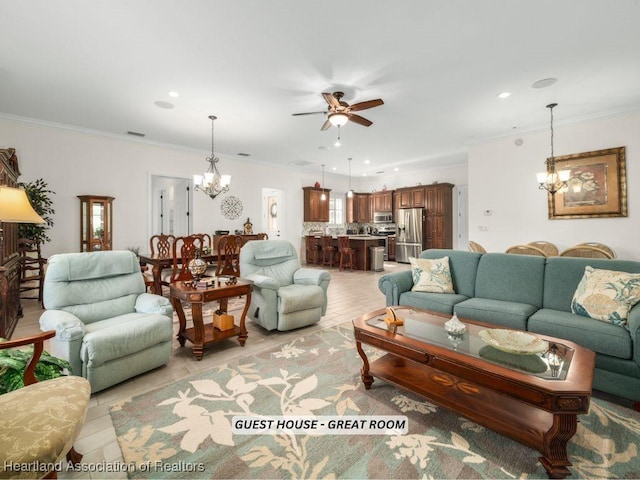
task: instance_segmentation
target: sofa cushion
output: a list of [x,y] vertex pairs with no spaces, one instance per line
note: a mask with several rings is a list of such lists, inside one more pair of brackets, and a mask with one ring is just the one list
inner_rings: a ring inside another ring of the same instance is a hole
[[453,285],[453,290],[457,293],[467,297],[473,297],[475,293],[476,277],[478,264],[482,254],[478,253],[459,250],[435,249],[427,249],[420,254],[420,258],[426,258],[430,259],[441,258],[445,256],[449,256],[449,264]]
[[568,340],[592,350],[597,353],[603,354],[623,359],[631,359],[633,352],[633,342],[628,331],[615,325],[597,320],[583,317],[566,312],[548,309],[540,309],[531,316],[528,323],[528,330],[532,332]]
[[584,274],[577,288],[571,303],[572,313],[621,326],[626,325],[629,311],[640,299],[640,274],[636,274],[602,269],[596,269],[586,265]]
[[399,298],[399,305],[414,307],[448,314],[453,314],[454,306],[459,303],[469,298],[466,296],[454,293],[452,294],[421,292],[408,291],[401,294]]
[[278,313],[288,313],[301,311],[315,308],[322,307],[324,303],[324,291],[320,286],[312,285],[304,285],[294,284],[282,287],[278,291]]
[[538,309],[535,306],[521,303],[481,298],[471,298],[455,305],[454,310],[459,317],[464,318],[471,319],[496,325],[504,326],[515,329],[526,330],[528,318]]
[[545,268],[545,258],[536,256],[496,253],[482,254],[477,271],[475,297],[525,304],[536,307],[542,307],[543,291]]
[[566,312],[571,312],[571,302],[578,285],[584,274],[585,267],[590,266],[594,268],[628,272],[633,273],[640,273],[640,262],[634,261],[611,259],[599,259],[564,257],[548,257],[546,263],[544,285],[543,307]]
[[411,267],[413,283],[412,291],[420,292],[443,293],[455,293],[453,287],[452,279],[449,267],[449,257],[445,257],[436,259],[426,259],[409,257]]
[[83,362],[88,368],[94,368],[105,363],[140,351],[166,341],[171,341],[173,334],[173,321],[163,314],[156,314],[130,313],[87,325],[87,333],[83,339],[80,355]]

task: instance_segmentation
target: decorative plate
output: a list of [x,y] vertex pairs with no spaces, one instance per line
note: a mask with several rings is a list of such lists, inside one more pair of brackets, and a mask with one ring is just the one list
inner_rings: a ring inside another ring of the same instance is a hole
[[226,196],[223,200],[221,204],[221,211],[225,218],[232,220],[237,219],[242,214],[243,208],[242,203],[238,197],[232,196]]
[[481,339],[489,345],[497,349],[508,353],[525,355],[543,353],[547,351],[549,347],[548,342],[526,332],[504,329],[488,329],[478,332]]

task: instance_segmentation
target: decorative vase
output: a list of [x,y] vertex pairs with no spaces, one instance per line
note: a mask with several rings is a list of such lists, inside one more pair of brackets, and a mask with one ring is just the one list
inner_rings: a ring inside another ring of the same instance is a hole
[[451,334],[449,335],[459,336],[463,335],[466,331],[466,326],[461,322],[459,320],[455,311],[450,320],[445,323],[444,327],[447,333]]
[[195,284],[199,281],[205,272],[207,268],[207,263],[201,259],[200,254],[200,250],[196,249],[195,253],[194,258],[190,260],[188,264],[188,268],[193,277]]
[[314,187],[316,188],[320,188],[320,186],[321,186],[319,182],[315,182]]

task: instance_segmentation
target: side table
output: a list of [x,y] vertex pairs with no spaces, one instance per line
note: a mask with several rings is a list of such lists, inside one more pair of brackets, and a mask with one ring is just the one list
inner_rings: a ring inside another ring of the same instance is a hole
[[[182,347],[188,339],[193,345],[193,353],[197,360],[201,360],[204,352],[204,346],[213,343],[236,336],[243,347],[248,336],[245,324],[245,319],[250,305],[253,286],[253,281],[238,278],[236,283],[228,285],[222,280],[206,287],[195,287],[189,282],[182,281],[172,282],[170,286],[170,296],[173,307],[179,317],[179,330],[177,338]],[[245,296],[245,305],[241,315],[240,322],[231,329],[222,331],[217,329],[213,326],[213,319],[205,324],[202,315],[203,304],[208,302],[219,301],[222,313],[227,313],[227,300],[231,298]],[[191,304],[193,327],[187,328],[182,302],[187,302]]]

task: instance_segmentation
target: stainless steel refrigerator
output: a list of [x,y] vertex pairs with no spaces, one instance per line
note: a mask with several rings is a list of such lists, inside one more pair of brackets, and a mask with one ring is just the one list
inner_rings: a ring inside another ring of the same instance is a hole
[[411,208],[409,209],[398,209],[396,215],[396,261],[402,263],[409,263],[409,257],[419,257],[420,253],[424,250],[425,244],[424,238],[426,219],[426,211],[422,208]]

